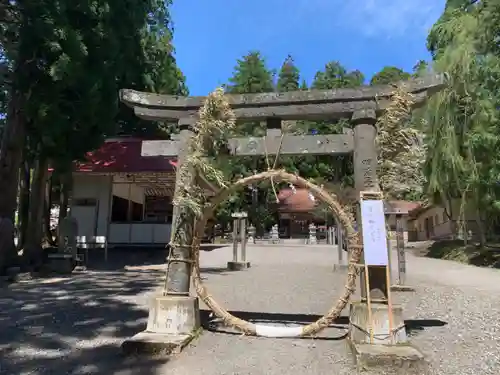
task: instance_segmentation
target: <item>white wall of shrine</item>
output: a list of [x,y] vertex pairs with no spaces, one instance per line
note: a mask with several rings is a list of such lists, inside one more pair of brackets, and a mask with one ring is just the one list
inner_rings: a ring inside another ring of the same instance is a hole
[[[130,246],[157,246],[167,244],[170,240],[171,225],[165,217],[154,217],[150,214],[146,215],[145,209],[147,200],[144,187],[138,184],[113,183],[113,178],[109,175],[75,174],[73,188],[70,211],[71,216],[75,217],[78,223],[78,240],[82,243],[86,243],[90,245],[97,244],[98,247],[104,247],[107,243],[107,247]],[[136,204],[134,217],[122,218],[117,219],[112,216],[117,213],[112,209],[113,201],[113,195],[124,200],[129,200]]]

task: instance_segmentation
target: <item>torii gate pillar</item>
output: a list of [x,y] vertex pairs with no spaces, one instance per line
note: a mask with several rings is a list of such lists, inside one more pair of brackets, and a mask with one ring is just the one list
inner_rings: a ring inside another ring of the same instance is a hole
[[[352,122],[354,130],[354,151],[353,153],[354,175],[356,196],[359,198],[361,191],[372,191],[376,192],[380,191],[377,175],[377,155],[376,142],[377,130],[376,125],[377,117],[375,111],[370,109],[359,111],[354,113],[352,117]],[[375,299],[383,299],[387,297],[387,289],[386,274],[384,268],[372,268],[369,273],[369,283],[371,288],[370,295]],[[356,219],[358,230],[361,233],[361,214],[359,205],[358,203]],[[360,283],[362,299],[366,299],[367,293],[364,282]]]

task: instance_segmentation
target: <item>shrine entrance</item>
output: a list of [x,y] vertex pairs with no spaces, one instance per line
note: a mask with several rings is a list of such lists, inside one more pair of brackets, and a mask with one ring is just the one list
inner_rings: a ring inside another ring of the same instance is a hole
[[[226,97],[238,121],[262,121],[266,123],[268,134],[264,137],[240,137],[230,138],[228,146],[231,154],[237,156],[278,155],[313,155],[352,154],[354,167],[354,186],[357,198],[381,196],[377,176],[377,169],[376,126],[377,118],[389,108],[395,89],[389,86],[348,89],[288,92],[282,93],[227,95]],[[131,90],[121,90],[120,95],[123,102],[134,109],[135,114],[141,118],[156,121],[177,121],[180,129],[179,138],[168,141],[151,141],[143,143],[142,156],[177,156],[180,167],[186,161],[189,153],[188,144],[194,135],[193,130],[205,97],[180,97],[139,92]],[[179,303],[192,317],[197,315],[198,301],[189,296],[192,267],[192,261],[197,262],[197,242],[191,247],[191,237],[198,239],[206,224],[202,221],[180,243],[172,244],[171,256],[168,261],[164,295],[152,304],[147,332],[158,332],[175,336],[185,334],[188,326],[195,330],[200,322],[194,319],[183,320],[182,328],[177,324],[169,324],[165,329],[165,324],[154,320],[167,313],[163,310],[168,309],[168,316],[179,314]],[[347,234],[347,246],[351,253],[351,263],[345,293],[336,305],[319,321],[292,334],[272,333],[266,336],[300,336],[312,334],[325,326],[345,305],[354,288],[356,273],[354,263],[363,263],[359,238],[353,227],[352,220],[346,218],[335,199],[327,195],[318,187],[300,178],[281,171],[270,170],[241,180],[235,184],[247,185],[262,178],[274,177],[313,191],[327,202]],[[385,327],[384,319],[391,319],[387,311],[388,292],[389,286],[385,267],[373,267],[368,275],[366,284],[361,283],[362,301],[357,310],[366,312],[366,303],[379,306],[381,324]],[[349,117],[353,129],[345,134],[315,135],[291,135],[282,133],[282,120],[329,120]],[[441,74],[399,83],[399,87],[412,95],[414,107],[423,105],[427,97],[444,87],[444,78]],[[225,310],[210,301],[209,295],[198,284],[197,291],[201,299],[211,307],[216,315],[229,319]],[[258,329],[247,322],[233,321],[229,324],[237,325],[244,333],[259,335]],[[365,338],[371,323],[357,321],[358,326],[362,325],[365,333],[359,334]],[[216,196],[213,205],[223,200],[227,190]],[[361,211],[359,208],[356,220],[360,229],[362,220]],[[179,168],[176,183],[176,195],[180,188]],[[385,341],[393,339],[392,332]]]

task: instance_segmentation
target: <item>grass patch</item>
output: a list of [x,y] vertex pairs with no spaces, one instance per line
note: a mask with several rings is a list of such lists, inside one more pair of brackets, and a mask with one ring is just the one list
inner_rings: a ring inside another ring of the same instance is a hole
[[432,258],[450,260],[456,261],[462,263],[483,267],[500,268],[500,244],[487,244],[485,247],[481,247],[475,244],[469,244],[465,247],[462,240],[448,240],[444,241],[436,241],[429,247],[425,256]]

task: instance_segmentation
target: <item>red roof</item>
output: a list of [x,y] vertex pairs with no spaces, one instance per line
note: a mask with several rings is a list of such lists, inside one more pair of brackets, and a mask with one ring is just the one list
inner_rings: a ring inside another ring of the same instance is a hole
[[107,140],[98,150],[87,153],[85,162],[75,162],[75,172],[105,172],[118,173],[123,172],[127,173],[148,172],[169,172],[175,170],[176,158],[164,156],[141,156],[142,140],[135,138],[127,138],[123,139],[117,139]]
[[[284,188],[278,192],[279,206],[278,205],[280,211],[289,212],[312,212],[319,201],[318,199],[312,200],[309,191],[306,189],[296,187],[295,192],[290,188]],[[384,204],[386,212],[391,213],[399,212],[403,214],[407,214],[411,211],[421,206],[421,202],[416,202],[397,200],[393,200],[391,201],[385,201]]]
[[285,188],[278,191],[279,207],[279,211],[292,212],[310,212],[314,210],[316,204],[316,200],[312,200],[308,189],[298,188],[294,190],[290,188]]

